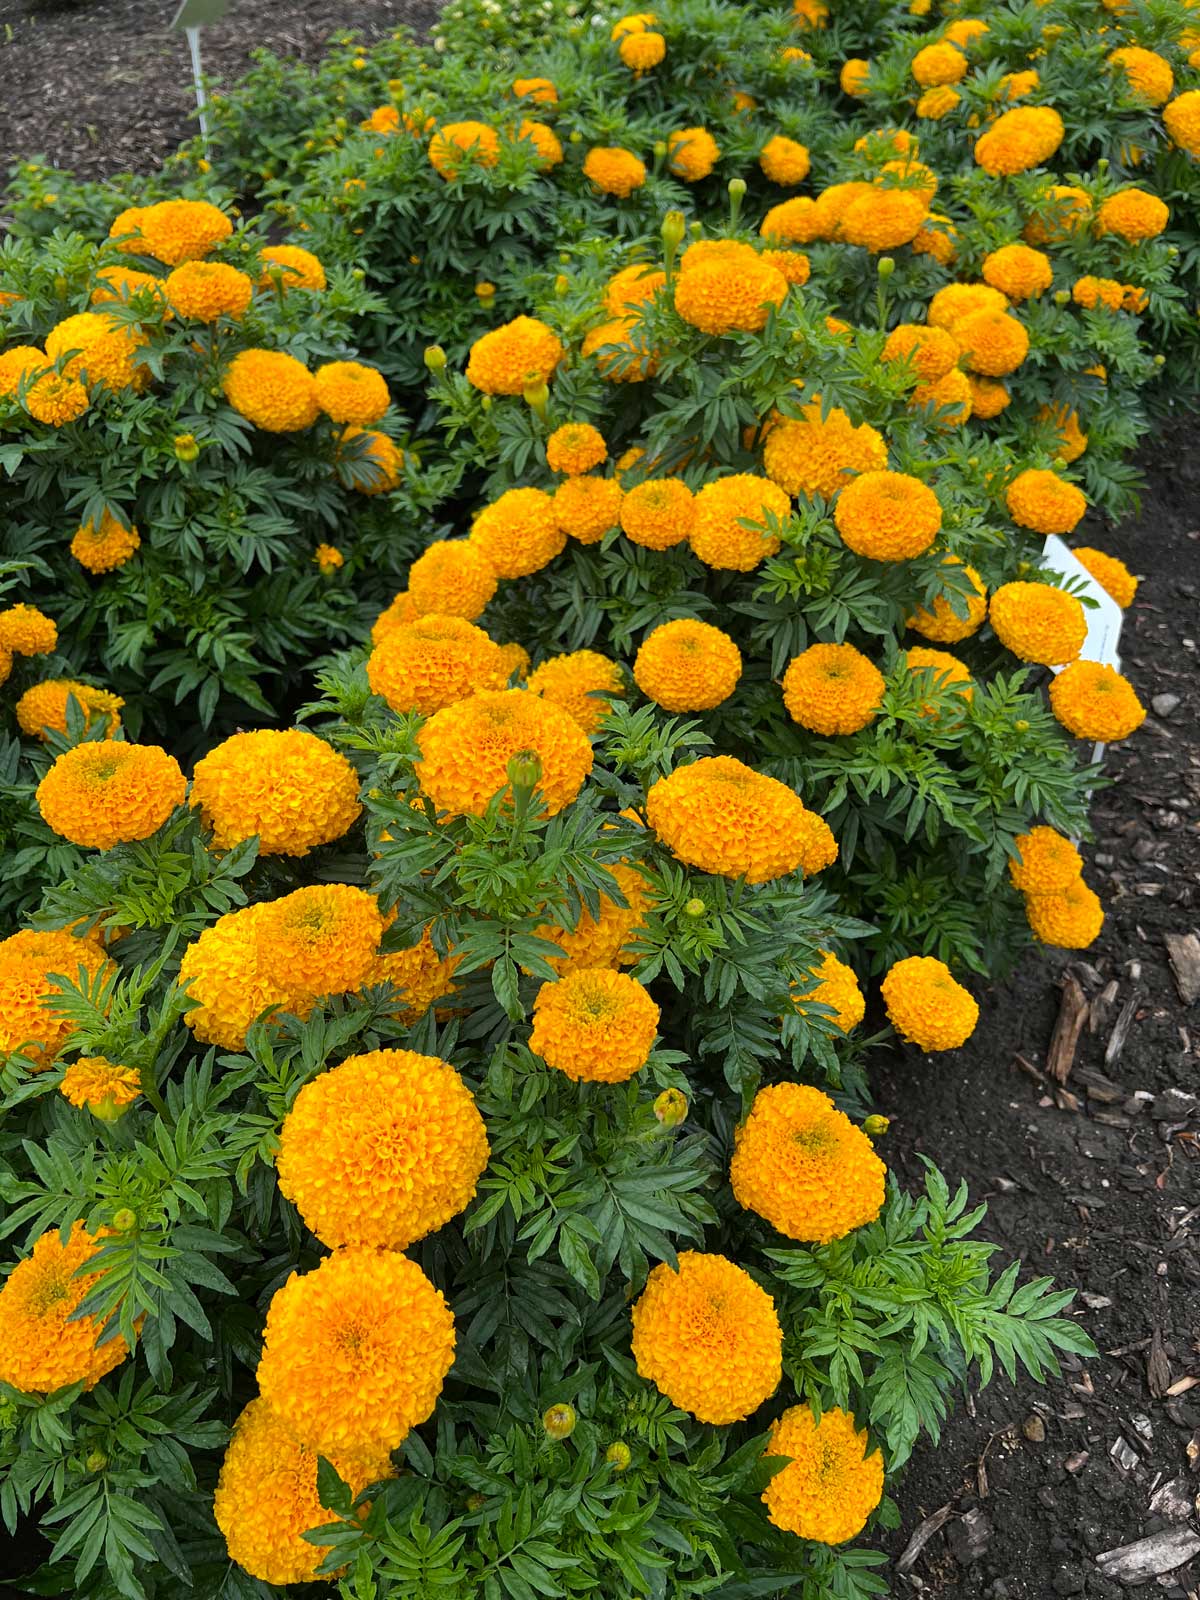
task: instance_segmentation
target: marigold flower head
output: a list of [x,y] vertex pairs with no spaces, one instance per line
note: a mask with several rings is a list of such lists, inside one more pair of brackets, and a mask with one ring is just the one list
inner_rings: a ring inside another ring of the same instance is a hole
[[564,348],[557,336],[545,323],[535,318],[521,316],[479,337],[472,345],[465,376],[475,388],[492,395],[521,395],[527,387],[549,382],[564,353]]
[[844,543],[858,555],[881,561],[899,561],[923,554],[933,543],[942,524],[942,509],[933,491],[914,477],[890,471],[872,471],[861,474],[842,490],[835,507],[835,524]]
[[311,849],[343,837],[360,815],[358,775],[349,761],[324,740],[305,730],[295,728],[286,730],[259,730],[235,734],[208,752],[195,766],[189,804],[200,808],[204,825],[213,831],[213,847],[226,851],[256,835],[260,855],[305,856]]
[[69,698],[74,697],[83,712],[85,729],[102,717],[108,719],[108,737],[114,735],[121,725],[119,710],[124,704],[123,699],[106,691],[70,679],[46,679],[32,686],[17,701],[15,709],[18,724],[26,734],[44,740],[48,731],[53,730],[64,735],[68,734],[67,712]]
[[548,699],[567,711],[586,735],[597,734],[610,709],[610,700],[625,693],[621,671],[615,662],[593,650],[583,650],[548,658],[529,674],[526,685],[528,691]]
[[1175,146],[1193,155],[1200,155],[1200,90],[1193,89],[1184,92],[1170,101],[1163,110],[1163,122],[1169,137]]
[[361,1245],[400,1251],[438,1229],[469,1205],[489,1157],[486,1129],[470,1092],[452,1065],[436,1057],[390,1048],[352,1057],[305,1083],[283,1123],[276,1165],[280,1192],[295,1203],[307,1227],[327,1246]]
[[1049,690],[1051,708],[1056,718],[1074,737],[1106,743],[1118,742],[1133,733],[1144,721],[1146,713],[1129,681],[1112,667],[1095,662],[1077,660],[1067,666],[1052,679]]
[[136,252],[148,254],[168,266],[175,266],[204,257],[232,234],[232,220],[213,205],[205,201],[170,200],[122,214],[113,225],[120,223],[131,232],[135,227],[141,237],[132,245]]
[[680,618],[661,625],[648,634],[639,649],[632,669],[636,684],[647,697],[670,713],[713,709],[733,694],[743,670],[742,655],[733,640],[719,628],[693,618]]
[[870,74],[870,61],[863,58],[850,58],[843,64],[839,74],[839,83],[843,92],[849,96],[857,98],[865,94]]
[[761,252],[761,259],[769,265],[782,273],[789,285],[796,287],[802,286],[807,283],[811,275],[811,263],[807,255],[797,251],[774,249],[766,249]]
[[383,931],[383,921],[375,897],[362,888],[344,884],[326,883],[307,886],[262,905],[256,928],[259,970],[267,983],[297,1002],[297,1014],[306,1015],[316,998],[359,990],[373,966]]
[[701,126],[671,132],[667,139],[669,168],[672,174],[689,182],[699,181],[710,174],[720,156],[720,150],[714,138]]
[[689,537],[692,552],[706,565],[717,570],[753,571],[763,560],[779,551],[780,539],[765,528],[767,518],[786,519],[792,510],[785,492],[769,479],[750,474],[736,474],[714,480],[704,485],[694,498],[694,521]]
[[1009,873],[1012,884],[1018,890],[1028,895],[1059,894],[1080,878],[1083,868],[1082,856],[1072,842],[1050,827],[1039,825],[1014,840],[1019,855],[1009,859]]
[[501,689],[504,683],[499,648],[484,631],[462,617],[429,613],[413,621],[396,626],[377,642],[367,663],[367,679],[373,693],[380,695],[397,714],[415,710],[426,716],[483,689]]
[[632,33],[643,32],[655,26],[657,19],[653,12],[629,14],[617,20],[611,29],[610,38],[615,42]]
[[645,183],[646,168],[643,162],[630,151],[620,147],[595,147],[590,149],[583,163],[583,174],[602,192],[624,199]]
[[869,1451],[867,1431],[857,1429],[854,1417],[838,1408],[827,1409],[818,1423],[808,1405],[790,1407],[772,1426],[765,1455],[790,1457],[789,1464],[774,1475],[761,1496],[772,1524],[805,1539],[830,1545],[841,1544],[859,1534],[884,1494],[884,1466],[879,1450]]
[[240,318],[249,306],[253,295],[253,283],[248,275],[231,266],[222,263],[201,261],[188,261],[173,270],[165,280],[165,293],[172,309],[178,316],[206,323],[213,323],[220,317]]
[[522,689],[480,693],[435,713],[421,729],[417,739],[421,754],[415,770],[422,788],[441,812],[482,815],[491,799],[509,785],[508,762],[518,753],[531,751],[541,764],[542,774],[538,786],[547,816],[556,814],[575,799],[593,764],[590,742],[570,714],[547,698]]
[[1103,908],[1098,895],[1079,877],[1060,891],[1027,895],[1025,901],[1027,918],[1034,937],[1042,943],[1059,948],[1082,949],[1089,947],[1101,933],[1104,920]]
[[782,1335],[773,1300],[744,1270],[723,1256],[686,1250],[678,1255],[678,1271],[663,1263],[651,1270],[643,1293],[632,1309],[632,1351],[639,1375],[651,1381],[672,1403],[703,1421],[723,1426],[749,1417],[777,1389],[781,1376]]
[[829,1020],[845,1035],[862,1021],[865,1015],[865,999],[853,969],[831,952],[822,950],[820,962],[810,968],[807,980],[792,985],[792,1000],[796,1010],[803,1015],[810,1004],[815,1003],[829,1007],[834,1014]]
[[1002,74],[997,85],[997,102],[1012,105],[1030,95],[1040,85],[1040,75],[1035,69],[1026,70]]
[[176,760],[161,748],[107,740],[80,744],[58,756],[37,787],[36,798],[43,818],[53,831],[81,846],[106,850],[122,842],[145,839],[155,832],[186,797],[186,782]]
[[111,390],[143,386],[148,371],[138,360],[137,353],[146,336],[136,327],[121,323],[108,312],[80,312],[56,324],[46,336],[45,347],[48,360],[59,364],[62,377]]
[[291,245],[274,245],[261,248],[258,254],[262,269],[258,282],[261,288],[271,287],[277,282],[284,291],[295,288],[322,292],[327,286],[327,278],[322,264],[317,256],[305,249]]
[[782,681],[784,701],[792,720],[811,731],[826,735],[854,734],[870,724],[879,710],[886,682],[873,663],[852,645],[826,643],[811,646],[790,662]]
[[656,32],[645,30],[626,34],[620,41],[619,54],[623,63],[639,75],[661,63],[666,54],[666,42],[664,37]]
[[510,579],[527,576],[540,570],[562,552],[567,539],[556,518],[554,497],[532,487],[507,490],[499,499],[481,511],[471,529],[469,540],[490,562],[498,578]]
[[292,1433],[322,1455],[384,1453],[397,1447],[410,1430],[430,1417],[454,1357],[454,1319],[441,1293],[412,1260],[394,1251],[347,1247],[326,1258],[312,1273],[293,1274],[273,1298],[267,1316],[258,1380],[262,1397]]
[[[973,592],[964,597],[956,587],[953,604],[945,595],[936,595],[931,611],[921,607],[907,619],[907,625],[934,643],[956,643],[974,634],[982,626],[987,614],[987,592],[979,574],[972,566],[965,566],[955,557],[947,556],[942,564],[958,567],[969,583]],[[966,610],[961,616],[954,605]]]
[[923,226],[910,242],[909,247],[913,255],[929,255],[941,265],[948,268],[954,261],[956,256],[956,237],[954,228],[946,223],[946,219],[940,217],[939,221],[944,225],[937,227]]
[[1082,430],[1078,413],[1065,406],[1047,406],[1040,407],[1036,420],[1052,423],[1058,436],[1059,446],[1055,453],[1056,459],[1069,464],[1085,453],[1088,443],[1088,436]]
[[854,180],[833,185],[823,190],[816,200],[816,214],[820,229],[818,236],[831,240],[840,238],[842,220],[850,206],[860,199],[869,200],[877,194],[876,185],[862,180]]
[[1074,595],[1048,584],[1035,582],[1010,582],[994,590],[989,605],[989,619],[1000,642],[1022,660],[1048,666],[1060,666],[1077,660],[1086,638],[1087,624],[1082,604]]
[[345,559],[341,551],[335,546],[322,542],[317,545],[314,551],[313,560],[323,575],[327,576],[343,567],[345,563]]
[[604,462],[608,454],[607,446],[598,429],[588,423],[570,423],[556,428],[546,441],[547,463],[551,471],[571,476],[579,476],[587,473]]
[[841,216],[836,237],[852,245],[860,246],[875,254],[909,243],[921,229],[928,211],[928,203],[920,193],[912,189],[890,188],[873,188],[872,192],[853,199]]
[[452,952],[443,957],[433,944],[431,928],[427,926],[417,944],[397,951],[384,952],[378,955],[363,984],[364,989],[388,983],[403,995],[403,1004],[394,1014],[409,1027],[426,1013],[435,1002],[456,992],[453,976],[461,957]]
[[235,356],[223,375],[223,393],[233,409],[263,431],[278,433],[297,431],[307,428],[317,419],[320,410],[313,378],[302,362],[284,352],[249,348]]
[[27,389],[24,398],[25,408],[34,419],[54,427],[60,427],[78,419],[89,407],[88,391],[82,382],[51,371],[36,377]]
[[1073,553],[1090,575],[1111,598],[1124,610],[1132,605],[1138,589],[1138,580],[1121,560],[1095,548],[1086,546],[1074,548]]
[[964,365],[979,375],[996,378],[1003,377],[1015,371],[1025,359],[1029,349],[1029,336],[1022,322],[1007,312],[983,310],[956,321],[953,325],[953,333],[962,346]]
[[356,446],[350,486],[360,493],[371,495],[394,490],[398,486],[404,463],[404,454],[384,432],[349,426],[342,433],[339,445],[339,454],[349,442],[362,439],[362,446]]
[[869,424],[854,426],[845,411],[834,406],[823,418],[819,397],[806,404],[801,418],[781,418],[769,429],[764,446],[763,463],[768,477],[790,495],[832,499],[854,474],[886,468],[888,450],[882,436]]
[[1063,241],[1079,228],[1091,213],[1091,198],[1085,190],[1074,186],[1052,185],[1044,190],[1043,215],[1029,219],[1023,229],[1023,235],[1030,244],[1041,245]]
[[513,94],[518,98],[527,99],[540,104],[557,104],[559,97],[556,87],[550,79],[542,77],[516,78],[512,86]]
[[560,529],[584,545],[597,544],[606,532],[618,525],[623,492],[618,479],[585,474],[568,477],[559,485],[553,497],[555,519]]
[[1011,517],[1016,524],[1042,534],[1067,534],[1073,530],[1087,510],[1087,501],[1082,491],[1050,469],[1029,469],[1019,474],[1006,489],[1006,503]]
[[824,236],[824,222],[815,200],[806,196],[793,198],[771,208],[760,226],[760,234],[765,239],[782,243],[808,244]]
[[972,392],[969,376],[957,369],[953,369],[934,382],[918,384],[909,397],[908,404],[910,409],[926,409],[932,412],[934,425],[942,429],[960,426],[969,420],[971,414]]
[[70,1105],[80,1109],[87,1107],[102,1121],[115,1121],[141,1094],[140,1074],[137,1069],[113,1063],[102,1057],[80,1058],[66,1067],[59,1085],[60,1092]]
[[822,0],[793,0],[793,19],[796,25],[802,27],[823,28],[828,24],[829,8]]
[[968,64],[965,54],[951,42],[937,41],[917,51],[911,63],[912,76],[919,85],[925,88],[956,84],[965,76]]
[[[973,699],[974,687],[970,669],[960,660],[949,652],[925,647],[913,647],[902,653],[901,664],[910,673],[929,671],[930,685],[939,698],[924,702],[923,713],[928,718],[937,719],[951,711],[961,711],[961,703],[968,703]],[[946,696],[954,696],[947,705]]]
[[879,986],[889,1019],[901,1037],[925,1051],[939,1051],[957,1048],[971,1036],[978,1021],[978,1006],[968,991],[955,980],[944,963],[932,957],[908,957],[893,964]]
[[975,142],[974,153],[976,162],[993,176],[1013,175],[1042,165],[1059,149],[1065,133],[1063,122],[1057,111],[1047,106],[1019,107],[1003,112]]
[[985,281],[1005,294],[1010,300],[1019,301],[1038,296],[1051,287],[1053,280],[1053,267],[1048,256],[1026,244],[1014,243],[1000,247],[986,255],[982,265],[982,274]]
[[110,226],[108,238],[119,252],[138,254],[143,253],[143,243],[140,232],[141,220],[146,208],[136,207],[129,207],[119,213]]
[[706,333],[720,335],[738,331],[757,331],[765,326],[771,307],[781,306],[789,289],[785,276],[749,246],[745,246],[735,253],[702,261],[677,277],[674,293],[674,308],[686,322]]
[[[614,318],[619,318],[627,312],[639,308],[652,299],[666,281],[665,272],[649,263],[637,262],[617,272],[606,284],[603,299],[604,308]],[[568,469],[552,467],[555,471]]]
[[1163,232],[1169,222],[1169,210],[1166,204],[1156,196],[1136,188],[1127,188],[1115,192],[1102,201],[1096,213],[1096,228],[1102,234],[1115,234],[1128,242],[1134,243],[1156,237]]
[[0,1289],[0,1380],[25,1393],[47,1394],[81,1381],[88,1390],[129,1356],[126,1340],[117,1333],[99,1343],[104,1321],[91,1315],[75,1316],[78,1307],[99,1280],[99,1274],[79,1272],[99,1250],[99,1240],[76,1221],[64,1246],[58,1229],[47,1230],[37,1239],[30,1256],[17,1265]]
[[15,395],[24,379],[43,370],[50,364],[50,359],[42,348],[26,345],[17,345],[0,354],[0,396]]
[[434,541],[410,566],[408,577],[408,594],[416,611],[421,614],[437,613],[446,616],[460,616],[472,622],[480,616],[497,591],[498,580],[490,559],[480,547],[466,539]]
[[484,168],[493,168],[499,159],[499,137],[494,127],[478,121],[468,120],[442,125],[433,136],[428,147],[428,156],[431,164],[442,177],[448,180],[457,178],[474,165]]
[[526,117],[519,125],[516,134],[517,140],[526,141],[532,144],[537,156],[537,164],[542,171],[548,171],[562,162],[563,158],[562,144],[553,130],[546,124]]
[[875,1220],[884,1203],[886,1170],[867,1137],[820,1090],[793,1082],[784,1082],[758,1090],[746,1120],[737,1128],[729,1181],[739,1205],[758,1214],[788,1238],[813,1244],[827,1244]]
[[759,165],[764,175],[772,182],[784,187],[793,187],[802,183],[809,174],[811,166],[809,151],[803,144],[781,135],[775,135],[766,142],[759,155]]
[[[303,1535],[330,1522],[332,1513],[321,1504],[317,1483],[319,1452],[296,1438],[260,1396],[249,1403],[237,1419],[222,1464],[213,1500],[213,1516],[225,1539],[230,1559],[259,1581],[278,1586],[313,1583],[330,1547],[310,1543]],[[387,1449],[370,1454],[334,1454],[331,1464],[356,1497],[371,1484],[394,1475]]]
[[967,51],[972,43],[988,34],[990,30],[988,26],[982,19],[972,18],[964,18],[953,21],[947,25],[943,32],[943,39]]
[[695,522],[695,500],[691,490],[679,479],[646,479],[626,492],[621,504],[620,521],[622,529],[633,542],[650,549],[663,550],[682,543],[689,538]]
[[126,527],[105,508],[98,525],[90,522],[79,527],[72,539],[70,549],[72,556],[86,569],[97,575],[120,568],[129,560],[140,546],[140,536],[135,526]]
[[657,370],[656,352],[646,350],[638,337],[640,318],[631,315],[610,320],[590,330],[582,342],[581,353],[585,359],[595,354],[598,368],[604,380],[614,382],[639,382],[653,376]]
[[259,960],[259,928],[265,908],[264,903],[257,903],[223,915],[185,949],[179,973],[179,985],[198,1003],[185,1013],[184,1021],[200,1043],[213,1044],[227,1050],[239,1051],[244,1047],[247,1030],[269,1007],[289,1005],[289,991],[267,979]]
[[940,121],[961,103],[962,97],[959,91],[947,84],[928,88],[919,96],[915,107],[916,115],[923,120]]
[[679,860],[702,871],[759,883],[799,870],[809,876],[836,861],[837,845],[825,821],[807,810],[795,792],[776,779],[755,771],[732,756],[700,758],[653,783],[646,801],[646,823]]
[[1124,286],[1117,280],[1091,275],[1084,275],[1075,281],[1072,287],[1072,300],[1090,310],[1102,306],[1113,312],[1122,310],[1125,296]]
[[76,982],[81,967],[90,979],[110,965],[101,949],[91,940],[75,937],[69,930],[23,930],[0,942],[0,1055],[20,1050],[37,1071],[48,1067],[74,1031],[71,1023],[48,1007],[63,990],[51,977],[52,973]]
[[1001,381],[972,374],[967,374],[971,390],[972,416],[980,420],[989,420],[999,415],[1011,402],[1011,393],[1005,384]]
[[14,654],[25,656],[51,653],[57,648],[58,632],[56,623],[36,607],[22,603],[0,609],[0,643]]
[[612,1083],[625,1081],[645,1065],[656,1035],[660,1011],[646,989],[630,976],[604,967],[572,970],[554,982],[543,983],[535,1000],[529,1047],[534,1054],[573,1080]]
[[626,903],[623,907],[607,894],[601,894],[598,916],[594,919],[586,909],[582,909],[573,928],[569,929],[554,925],[540,925],[535,931],[537,937],[559,945],[564,955],[547,957],[548,962],[561,976],[582,970],[633,964],[637,958],[630,949],[642,928],[652,897],[645,877],[633,866],[620,862],[606,864],[606,869],[616,881]]
[[957,339],[944,327],[913,324],[900,324],[890,332],[880,358],[885,362],[909,362],[920,383],[932,383],[945,376],[954,369],[962,351]]
[[376,618],[371,631],[372,644],[377,645],[398,627],[417,620],[423,614],[416,606],[407,591],[401,591],[393,599],[387,608]]
[[317,403],[322,411],[337,423],[367,426],[380,420],[389,407],[390,399],[386,382],[378,371],[355,361],[335,361],[318,367],[313,379]]

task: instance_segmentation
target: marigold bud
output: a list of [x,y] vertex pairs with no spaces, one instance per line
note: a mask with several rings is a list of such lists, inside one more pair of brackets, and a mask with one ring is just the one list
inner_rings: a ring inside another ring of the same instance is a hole
[[616,1441],[607,1448],[606,1455],[606,1460],[616,1472],[623,1472],[629,1467],[632,1457],[629,1446],[622,1441]]
[[1028,732],[1031,726],[1028,720],[1024,719],[1017,719],[1014,724],[1015,731],[1023,734]]
[[704,914],[706,908],[703,900],[698,897],[692,897],[686,903],[684,908],[685,914],[690,917],[697,918]]
[[496,295],[496,287],[494,283],[485,280],[476,283],[474,292],[479,299],[484,301],[491,300]]
[[470,1512],[476,1512],[482,1509],[486,1503],[486,1499],[482,1494],[474,1493],[468,1497],[466,1504],[467,1508]]
[[188,463],[193,462],[199,457],[200,447],[193,434],[183,433],[175,436],[173,443],[174,453],[179,461]]
[[543,1415],[543,1427],[548,1437],[556,1441],[564,1440],[570,1436],[576,1426],[577,1416],[575,1409],[569,1404],[561,1403],[549,1407]]
[[669,1129],[679,1126],[686,1118],[688,1113],[688,1102],[686,1097],[679,1089],[669,1088],[660,1093],[656,1098],[653,1106],[655,1117],[664,1128]]
[[890,278],[894,272],[895,268],[895,262],[893,258],[889,256],[881,256],[877,262],[877,273],[880,278],[886,280]]
[[873,1138],[881,1137],[887,1134],[890,1126],[890,1119],[882,1115],[874,1114],[867,1117],[862,1124],[863,1131],[868,1137]]
[[523,790],[531,791],[536,788],[542,777],[542,763],[535,752],[527,750],[519,752],[511,757],[507,765],[507,775],[514,790]]
[[556,276],[554,287],[556,295],[562,297],[566,295],[570,287],[570,279],[564,274],[560,274]]
[[86,1457],[85,1466],[87,1471],[94,1474],[102,1472],[108,1464],[108,1457],[101,1450],[94,1450]]
[[1054,299],[1055,303],[1060,307],[1065,307],[1070,303],[1071,299],[1070,291],[1064,290],[1059,290],[1055,292]]
[[661,235],[664,243],[670,247],[677,249],[682,242],[687,228],[686,220],[682,212],[675,210],[666,212],[661,227]]
[[523,391],[523,398],[538,417],[544,420],[549,398],[549,392],[548,387],[544,381],[540,380],[526,386]]
[[746,181],[740,177],[736,177],[729,180],[727,187],[730,197],[739,200],[745,196],[747,189]]
[[445,370],[447,359],[444,349],[439,345],[427,346],[424,352],[424,362],[430,373],[439,374]]
[[117,1210],[113,1217],[113,1229],[118,1232],[129,1232],[137,1226],[137,1218],[135,1212],[126,1206]]
[[653,153],[656,159],[660,160],[666,156],[667,152],[667,145],[665,141],[661,140],[656,140],[653,146]]

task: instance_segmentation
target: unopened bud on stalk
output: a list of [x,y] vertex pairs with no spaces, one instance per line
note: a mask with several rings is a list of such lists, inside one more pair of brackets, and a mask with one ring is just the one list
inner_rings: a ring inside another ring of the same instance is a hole
[[87,1471],[94,1474],[102,1472],[108,1466],[108,1458],[101,1450],[94,1450],[86,1457],[85,1466]]
[[554,286],[556,296],[560,298],[564,297],[569,292],[570,284],[570,280],[567,275],[561,273],[556,276]]
[[1029,731],[1031,725],[1027,719],[1019,719],[1014,722],[1015,731],[1023,734]]
[[629,1446],[622,1441],[616,1441],[607,1448],[606,1455],[606,1460],[616,1472],[623,1472],[629,1467],[632,1458]]
[[438,375],[444,371],[447,363],[446,353],[441,346],[435,344],[425,348],[424,355],[424,364],[431,373]]
[[677,210],[671,210],[665,214],[661,228],[661,234],[664,244],[669,247],[677,250],[683,239],[687,230],[686,220],[682,212]]
[[483,280],[475,284],[474,292],[480,301],[489,302],[493,299],[496,293],[496,285],[489,281]]
[[731,199],[740,200],[744,197],[747,191],[747,185],[745,180],[739,176],[729,180],[727,187]]
[[868,1137],[873,1139],[886,1135],[889,1129],[890,1123],[889,1118],[876,1114],[867,1117],[862,1124],[863,1131]]
[[656,140],[653,146],[653,153],[656,160],[661,160],[667,155],[667,145],[665,141],[661,140]]
[[542,777],[542,764],[536,752],[527,750],[518,752],[511,757],[507,765],[507,775],[514,790],[523,790],[531,792],[536,788]]
[[1065,307],[1070,303],[1071,297],[1069,291],[1061,289],[1055,292],[1054,298],[1055,304],[1061,307]]
[[539,418],[544,421],[549,398],[549,390],[544,380],[539,380],[527,385],[523,391],[523,398]]
[[189,463],[193,462],[198,458],[200,451],[199,444],[191,433],[182,433],[174,437],[173,446],[175,455],[180,462]]
[[877,262],[877,273],[880,278],[886,281],[893,275],[895,268],[895,259],[889,256],[881,256]]
[[548,1408],[543,1416],[543,1427],[548,1437],[556,1441],[562,1441],[569,1437],[574,1430],[577,1420],[577,1415],[573,1406],[561,1402]]
[[679,1089],[669,1088],[658,1094],[653,1104],[654,1114],[661,1125],[667,1129],[677,1127],[686,1119],[688,1112],[688,1102],[686,1097]]
[[124,1207],[117,1210],[113,1217],[113,1228],[118,1232],[128,1232],[136,1227],[137,1220],[135,1212],[130,1208]]
[[704,901],[698,897],[692,897],[686,903],[684,909],[686,915],[693,918],[697,918],[703,915],[706,909]]

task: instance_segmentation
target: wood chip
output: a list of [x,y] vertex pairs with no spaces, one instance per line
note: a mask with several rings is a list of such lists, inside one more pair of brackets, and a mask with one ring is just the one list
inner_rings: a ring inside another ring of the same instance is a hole
[[1187,934],[1165,933],[1163,937],[1176,986],[1184,1005],[1192,1005],[1200,996],[1200,939],[1194,931]]
[[1126,1585],[1132,1586],[1176,1569],[1200,1553],[1200,1534],[1188,1525],[1170,1527],[1128,1545],[1097,1554],[1096,1564],[1102,1575]]
[[1136,992],[1125,1001],[1112,1032],[1105,1052],[1104,1063],[1106,1067],[1111,1067],[1119,1058],[1123,1050],[1136,1013],[1137,1008],[1141,1001],[1141,994]]
[[1161,1331],[1156,1325],[1151,1336],[1150,1348],[1147,1359],[1147,1382],[1150,1393],[1155,1398],[1163,1398],[1170,1392],[1171,1378],[1170,1365],[1163,1346]]
[[1189,1375],[1177,1380],[1169,1386],[1165,1392],[1167,1397],[1173,1397],[1189,1391],[1200,1383],[1200,1377]]
[[1080,1035],[1088,1014],[1088,1002],[1081,983],[1069,973],[1063,981],[1061,1006],[1047,1054],[1047,1073],[1060,1084],[1065,1084],[1071,1072]]
[[952,1503],[948,1503],[928,1517],[917,1527],[896,1564],[898,1573],[908,1573],[914,1565],[930,1539],[955,1515]]
[[1186,1478],[1178,1477],[1163,1484],[1151,1495],[1148,1505],[1149,1512],[1172,1523],[1188,1522],[1197,1509],[1197,1499],[1194,1487]]

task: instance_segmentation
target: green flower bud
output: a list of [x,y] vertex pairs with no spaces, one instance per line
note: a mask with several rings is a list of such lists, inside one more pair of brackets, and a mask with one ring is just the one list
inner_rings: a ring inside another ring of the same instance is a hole
[[879,277],[885,281],[891,277],[895,270],[895,262],[893,258],[889,256],[881,256],[877,262],[877,273]]
[[526,750],[518,752],[511,757],[507,765],[507,774],[511,785],[516,790],[532,791],[540,782],[542,774],[542,765],[537,753]]
[[556,1441],[562,1441],[569,1437],[576,1427],[577,1417],[575,1409],[569,1404],[561,1403],[549,1407],[543,1415],[543,1428],[549,1438]]
[[886,1116],[874,1114],[867,1117],[862,1124],[863,1132],[870,1138],[883,1137],[888,1131],[891,1122]]
[[613,1468],[616,1473],[624,1472],[629,1467],[632,1457],[629,1446],[622,1441],[616,1441],[607,1448],[606,1455],[606,1460]]
[[669,1088],[660,1093],[656,1098],[653,1105],[655,1117],[664,1128],[669,1129],[679,1126],[686,1119],[689,1107],[686,1096],[679,1089]]
[[427,346],[424,352],[424,362],[430,373],[439,374],[445,370],[447,359],[444,349],[439,345]]

